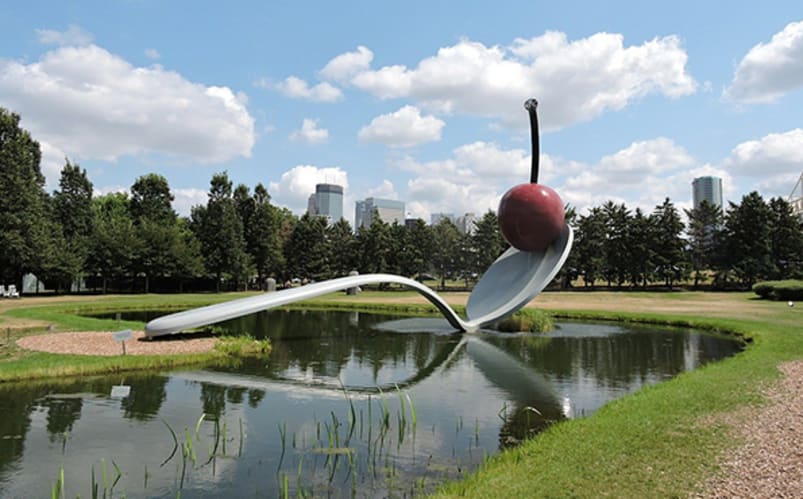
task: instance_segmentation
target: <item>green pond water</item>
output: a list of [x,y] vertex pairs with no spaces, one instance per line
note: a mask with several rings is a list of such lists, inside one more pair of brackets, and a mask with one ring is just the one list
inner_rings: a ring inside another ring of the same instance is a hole
[[[224,367],[0,385],[0,498],[48,497],[63,472],[65,497],[92,497],[93,482],[103,497],[192,497],[279,497],[283,496],[374,497],[415,495],[433,491],[439,483],[471,472],[489,456],[563,419],[586,416],[610,400],[740,351],[740,344],[729,339],[680,330],[612,324],[560,323],[554,332],[544,336],[499,334],[489,331],[474,335],[455,334],[442,319],[408,318],[354,312],[273,310],[221,324],[227,331],[270,338],[274,349],[268,359],[252,359]],[[146,320],[146,316],[124,313],[123,319]]]

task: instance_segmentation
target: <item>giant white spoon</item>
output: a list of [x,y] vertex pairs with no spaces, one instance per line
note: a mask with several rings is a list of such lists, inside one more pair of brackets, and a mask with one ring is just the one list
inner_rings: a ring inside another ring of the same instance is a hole
[[343,277],[271,293],[262,294],[189,310],[160,317],[149,322],[145,328],[146,336],[153,337],[211,324],[354,287],[383,283],[396,283],[418,291],[439,309],[449,323],[457,330],[471,332],[492,324],[510,315],[528,303],[548,285],[559,271],[569,254],[573,239],[573,231],[567,224],[558,238],[546,250],[527,252],[511,248],[501,255],[482,276],[470,295],[466,307],[467,320],[462,319],[446,302],[443,298],[430,288],[412,279],[390,274],[371,274]]

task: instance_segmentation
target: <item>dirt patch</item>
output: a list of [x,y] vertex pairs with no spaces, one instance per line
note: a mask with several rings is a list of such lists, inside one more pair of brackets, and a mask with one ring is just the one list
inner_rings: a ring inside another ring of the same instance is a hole
[[[16,342],[19,347],[30,350],[53,353],[67,354],[113,356],[122,354],[122,345],[115,341],[112,332],[63,332],[29,336],[20,339]],[[148,340],[142,331],[134,331],[132,340],[125,341],[126,355],[166,355],[196,353],[204,353],[213,349],[217,339],[211,336],[187,335],[176,335]]]

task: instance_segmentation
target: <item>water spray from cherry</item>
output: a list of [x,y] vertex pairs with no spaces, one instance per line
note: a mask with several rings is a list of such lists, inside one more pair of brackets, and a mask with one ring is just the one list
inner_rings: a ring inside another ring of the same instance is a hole
[[557,239],[563,229],[565,215],[563,202],[555,191],[549,187],[538,182],[540,152],[537,113],[537,101],[529,98],[524,105],[530,116],[530,122],[532,149],[532,157],[530,182],[517,185],[506,192],[500,202],[498,213],[500,229],[506,240],[514,247],[522,251],[534,251],[545,250]]

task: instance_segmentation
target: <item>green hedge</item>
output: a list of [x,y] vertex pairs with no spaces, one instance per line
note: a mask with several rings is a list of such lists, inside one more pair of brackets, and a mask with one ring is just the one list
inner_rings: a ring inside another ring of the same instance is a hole
[[785,301],[788,300],[803,300],[803,280],[785,280],[781,281],[765,281],[754,284],[752,289],[756,294],[765,299]]

